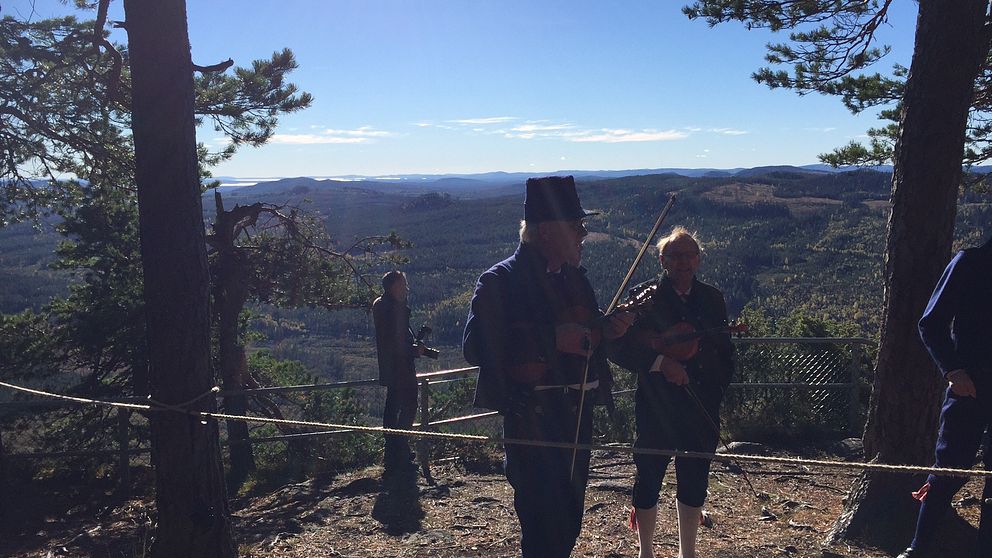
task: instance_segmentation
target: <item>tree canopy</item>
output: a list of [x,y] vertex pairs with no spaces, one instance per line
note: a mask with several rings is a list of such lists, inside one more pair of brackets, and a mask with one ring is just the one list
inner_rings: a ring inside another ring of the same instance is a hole
[[[802,95],[814,92],[838,96],[853,114],[877,107],[882,126],[867,130],[868,144],[855,141],[819,156],[822,161],[834,166],[851,165],[878,165],[891,163],[899,130],[900,102],[905,91],[908,68],[902,63],[894,61],[889,72],[868,71],[892,51],[890,46],[878,43],[877,31],[888,22],[893,0],[763,0],[742,2],[738,0],[700,0],[682,9],[689,18],[705,20],[711,26],[736,20],[749,28],[764,28],[774,31],[788,31],[788,40],[768,45],[766,60],[770,65],[757,70],[751,77],[771,88],[789,88]],[[988,57],[976,79],[970,108],[965,148],[962,159],[966,165],[980,164],[992,157],[992,58]]]
[[[0,81],[13,85],[0,91],[0,226],[35,216],[42,212],[79,203],[82,186],[93,183],[134,190],[133,144],[129,131],[131,124],[131,76],[127,65],[129,54],[126,46],[109,42],[104,18],[86,22],[70,17],[27,22],[5,15],[0,26]],[[209,177],[208,168],[232,156],[241,145],[260,146],[270,138],[278,122],[278,116],[304,109],[312,103],[312,96],[286,80],[286,75],[298,66],[290,49],[282,49],[266,60],[254,60],[249,67],[236,67],[229,73],[224,71],[234,63],[221,64],[219,68],[201,68],[194,81],[196,123],[208,121],[230,141],[218,152],[210,152],[200,144],[201,174]]]

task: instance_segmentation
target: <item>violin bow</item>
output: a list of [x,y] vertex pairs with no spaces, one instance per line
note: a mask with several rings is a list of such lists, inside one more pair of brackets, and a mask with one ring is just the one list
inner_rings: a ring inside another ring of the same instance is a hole
[[760,502],[762,498],[753,486],[747,474],[746,469],[742,466],[738,460],[733,457],[729,446],[724,438],[716,421],[709,413],[701,400],[688,383],[683,386],[687,393],[697,406],[698,410],[705,419],[711,429],[716,435],[718,440],[727,452],[727,454],[740,471],[741,476],[756,501]]
[[[669,199],[644,242],[604,315],[609,315],[619,303],[629,283],[647,250],[671,209],[677,197],[677,192],[671,192]],[[578,444],[585,399],[588,374],[592,351],[591,347],[586,356],[581,387],[580,398],[577,413],[577,419],[573,444]],[[574,472],[577,453],[577,448],[573,448],[571,458],[570,479],[574,479]]]
[[663,223],[677,198],[677,192],[672,192],[668,202],[657,219],[647,238],[646,238],[620,286],[605,313],[608,314],[614,310],[619,303],[623,296],[629,283],[658,231]]

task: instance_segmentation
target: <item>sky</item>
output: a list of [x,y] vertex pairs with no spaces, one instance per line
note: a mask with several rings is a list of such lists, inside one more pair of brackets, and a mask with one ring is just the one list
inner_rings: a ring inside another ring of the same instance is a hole
[[[265,177],[474,173],[496,171],[547,173],[559,170],[613,170],[668,167],[727,168],[818,163],[817,155],[855,140],[863,140],[865,130],[879,123],[874,111],[852,116],[837,98],[768,89],[749,77],[764,64],[765,44],[787,40],[787,36],[730,23],[711,28],[703,21],[689,21],[681,12],[682,0],[611,1],[577,0],[187,0],[188,24],[194,64],[209,65],[231,58],[241,67],[288,46],[301,66],[288,79],[315,97],[310,109],[282,117],[274,138],[262,148],[245,148],[213,170],[214,176]],[[917,4],[911,0],[895,0],[888,23],[878,37],[893,50],[877,67],[887,73],[895,63],[910,65]],[[7,0],[0,15],[38,18],[74,11],[57,0]],[[224,139],[208,125],[198,129],[198,140],[215,148]],[[110,19],[124,20],[122,0],[112,1]],[[112,40],[126,42],[125,32],[115,30]]]

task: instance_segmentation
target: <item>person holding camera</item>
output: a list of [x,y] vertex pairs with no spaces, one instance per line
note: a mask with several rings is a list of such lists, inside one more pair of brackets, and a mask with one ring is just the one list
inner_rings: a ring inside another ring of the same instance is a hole
[[[407,304],[409,289],[405,274],[396,270],[386,273],[382,278],[383,295],[375,300],[372,307],[376,336],[376,343],[379,374],[379,384],[386,387],[386,397],[383,413],[383,427],[407,430],[412,428],[418,405],[418,386],[414,359],[424,355],[428,349],[414,335],[410,327],[410,310]],[[384,467],[387,474],[406,471],[414,471],[416,467],[407,437],[385,434]]]

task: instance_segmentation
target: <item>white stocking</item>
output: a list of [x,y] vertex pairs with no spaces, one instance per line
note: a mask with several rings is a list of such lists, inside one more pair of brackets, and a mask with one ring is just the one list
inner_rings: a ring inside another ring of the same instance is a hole
[[657,505],[647,509],[634,508],[635,517],[637,522],[637,528],[639,548],[639,558],[654,558],[653,549],[653,538],[656,526],[657,512]]
[[686,505],[677,500],[678,525],[679,535],[679,558],[696,558],[695,546],[700,520],[702,507],[694,507]]

